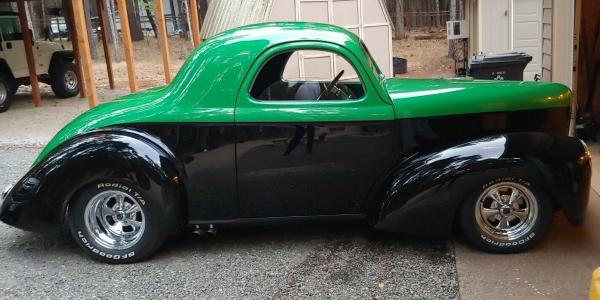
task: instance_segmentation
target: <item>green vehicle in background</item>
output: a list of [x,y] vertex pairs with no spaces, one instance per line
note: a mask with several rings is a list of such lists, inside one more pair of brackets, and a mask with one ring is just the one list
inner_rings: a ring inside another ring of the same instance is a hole
[[170,85],[132,94],[94,108],[72,121],[52,139],[23,178],[4,192],[0,215],[2,222],[24,229],[42,231],[66,226],[82,249],[96,259],[113,263],[133,262],[149,257],[167,237],[186,229],[213,230],[222,226],[341,220],[363,222],[377,230],[446,237],[456,224],[474,246],[489,252],[508,253],[527,250],[544,236],[556,210],[562,210],[574,225],[582,225],[587,205],[590,180],[590,154],[583,142],[567,136],[571,91],[563,85],[552,83],[439,79],[385,79],[360,38],[343,28],[324,24],[290,22],[257,24],[230,30],[211,38],[195,50]]

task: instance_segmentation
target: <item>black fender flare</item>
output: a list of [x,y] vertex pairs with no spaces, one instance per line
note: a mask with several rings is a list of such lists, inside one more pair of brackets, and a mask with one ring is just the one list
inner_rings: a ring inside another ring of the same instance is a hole
[[185,190],[186,175],[181,164],[165,144],[149,133],[125,128],[107,128],[79,135],[65,142],[47,155],[43,160],[38,163],[16,184],[11,193],[13,203],[22,203],[21,209],[16,209],[11,220],[2,220],[17,227],[37,231],[42,227],[64,224],[69,203],[80,189],[90,183],[108,179],[119,182],[134,183],[160,205],[163,215],[158,217],[165,222],[165,234],[173,234],[182,229],[186,221]]
[[0,73],[7,75],[9,78],[14,80],[14,76],[10,67],[6,61],[5,59],[0,58]]
[[74,53],[72,50],[63,50],[61,51],[57,51],[53,53],[50,63],[48,71],[48,75],[53,76],[53,73],[56,69],[61,64],[65,62],[73,62],[75,58]]
[[401,162],[384,185],[384,192],[377,205],[378,210],[373,223],[375,228],[386,231],[423,234],[437,236],[446,236],[451,233],[458,209],[467,195],[478,185],[483,184],[480,179],[491,173],[522,175],[534,179],[535,183],[543,187],[556,207],[564,211],[571,223],[581,226],[589,195],[591,168],[590,156],[585,145],[577,139],[568,137],[557,137],[546,133],[536,132],[524,132],[485,137],[433,151],[413,153]]

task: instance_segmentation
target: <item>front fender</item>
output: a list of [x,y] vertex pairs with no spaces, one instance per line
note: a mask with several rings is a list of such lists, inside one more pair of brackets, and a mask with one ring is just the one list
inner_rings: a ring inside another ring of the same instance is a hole
[[73,138],[54,150],[32,168],[15,186],[6,198],[0,211],[0,220],[8,224],[25,229],[37,231],[63,224],[69,201],[82,187],[92,182],[104,179],[133,183],[145,191],[154,201],[158,201],[164,215],[165,224],[174,225],[168,231],[173,232],[182,223],[184,190],[183,185],[186,177],[181,165],[167,147],[154,137],[144,132],[121,128],[109,128],[84,134]]
[[49,68],[47,73],[52,76],[54,72],[60,65],[65,63],[66,62],[73,62],[75,57],[74,56],[74,52],[71,50],[63,50],[61,51],[55,51],[52,55]]
[[583,143],[576,139],[567,137],[556,137],[546,133],[529,132],[506,134],[478,139],[447,148],[434,151],[416,153],[400,164],[389,178],[383,198],[380,203],[375,228],[387,231],[445,236],[450,233],[457,210],[464,199],[480,183],[481,179],[493,173],[504,174],[523,175],[531,178],[544,189],[556,206],[564,211],[571,223],[581,225],[588,202],[591,173],[591,165],[589,153]]

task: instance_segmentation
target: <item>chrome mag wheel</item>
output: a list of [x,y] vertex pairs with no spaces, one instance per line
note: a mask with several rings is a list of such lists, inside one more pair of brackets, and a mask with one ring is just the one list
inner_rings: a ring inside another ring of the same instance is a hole
[[92,197],[85,208],[84,223],[91,237],[99,244],[106,248],[120,250],[127,249],[135,245],[140,239],[144,233],[146,218],[139,202],[124,192],[116,190],[107,190],[99,193]]
[[498,240],[507,241],[513,241],[522,237],[531,231],[538,218],[538,203],[536,198],[532,192],[528,188],[521,184],[513,182],[500,182],[489,187],[483,191],[476,202],[475,211],[475,219],[480,231],[485,234]]
[[64,74],[64,81],[65,87],[69,90],[74,90],[77,86],[77,77],[75,72],[70,70]]

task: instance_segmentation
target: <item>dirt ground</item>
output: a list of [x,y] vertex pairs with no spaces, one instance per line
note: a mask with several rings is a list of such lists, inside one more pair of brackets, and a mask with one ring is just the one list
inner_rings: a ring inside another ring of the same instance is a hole
[[397,76],[405,78],[429,78],[454,77],[454,61],[448,57],[448,43],[446,39],[415,39],[416,35],[409,33],[406,39],[398,40],[393,40],[393,56],[407,59],[407,73]]

